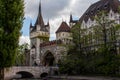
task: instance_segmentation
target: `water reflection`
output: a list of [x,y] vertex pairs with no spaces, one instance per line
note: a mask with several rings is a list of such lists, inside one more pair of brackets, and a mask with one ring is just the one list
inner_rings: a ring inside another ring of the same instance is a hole
[[57,80],[55,79],[50,79],[46,78],[40,79],[34,79],[28,78],[30,79],[11,79],[14,80]]
[[14,80],[45,80],[43,79],[11,79]]
[[58,79],[50,78],[48,79],[12,79],[15,80],[89,80],[87,79],[60,79],[56,78]]

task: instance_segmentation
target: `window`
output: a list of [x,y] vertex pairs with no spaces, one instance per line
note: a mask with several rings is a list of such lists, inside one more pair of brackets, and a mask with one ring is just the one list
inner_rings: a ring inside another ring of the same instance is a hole
[[107,7],[107,5],[104,5],[105,10]]
[[60,34],[59,35],[60,37]]
[[113,16],[112,12],[111,14],[111,18]]
[[91,11],[91,14],[93,14],[93,11]]
[[100,11],[100,8],[98,8],[97,11]]
[[64,32],[63,35],[64,37]]

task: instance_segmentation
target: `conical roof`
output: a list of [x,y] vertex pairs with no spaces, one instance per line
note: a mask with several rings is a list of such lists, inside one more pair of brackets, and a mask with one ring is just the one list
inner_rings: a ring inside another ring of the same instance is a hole
[[56,32],[56,33],[63,32],[70,32],[70,28],[67,24],[67,23],[63,21],[60,26]]
[[44,23],[41,10],[41,1],[39,4],[39,8],[38,15],[35,25],[42,25],[43,27]]

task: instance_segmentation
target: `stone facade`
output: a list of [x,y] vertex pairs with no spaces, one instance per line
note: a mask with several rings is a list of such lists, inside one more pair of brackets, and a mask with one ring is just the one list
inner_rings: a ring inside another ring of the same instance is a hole
[[[34,26],[33,27],[31,23],[30,26],[30,38],[31,42],[30,57],[30,65],[40,65],[49,66],[56,65],[61,58],[65,53],[66,56],[67,47],[65,47],[66,45],[73,44],[72,42],[71,31],[72,25],[73,27],[76,23],[80,23],[81,29],[85,29],[85,31],[80,35],[84,36],[90,34],[92,34],[92,30],[93,31],[91,27],[96,25],[96,21],[94,17],[96,17],[100,11],[106,11],[106,17],[111,20],[115,20],[115,23],[120,24],[120,15],[118,11],[118,6],[119,8],[120,4],[119,0],[101,0],[91,5],[80,18],[79,20],[74,21],[71,14],[70,16],[70,20],[69,25],[65,22],[63,21],[58,29],[57,28],[56,35],[56,40],[52,41],[49,41],[50,33],[50,28],[49,21],[46,26],[44,23],[44,21],[42,15],[41,8],[41,4],[40,2],[38,16],[36,22]],[[84,37],[82,37],[83,39],[83,41],[81,45],[82,48],[88,48],[88,50],[87,51],[95,49],[97,49],[96,45],[99,45],[94,43],[101,42],[97,40],[96,41],[93,37],[92,40],[90,37],[89,41],[84,40]],[[89,43],[89,45],[86,45],[86,42]],[[119,43],[119,37],[118,38],[118,43]],[[118,34],[120,34],[119,32],[120,32],[119,30]],[[120,44],[119,44],[118,45],[119,47],[120,45]],[[117,45],[117,43],[115,43],[116,45]],[[86,52],[86,49],[85,50]]]
[[[37,66],[39,67],[35,66],[37,67],[33,66],[35,67],[29,66],[23,66],[21,67],[17,67],[5,68],[4,71],[5,75],[4,76],[5,80],[10,80],[14,78],[19,78],[24,77],[22,75],[26,76],[24,74],[24,72],[30,73],[29,74],[33,75],[33,78],[40,78],[43,73],[48,73],[46,74],[52,75],[50,74],[52,69],[52,73],[53,72],[58,70],[58,67],[51,67]],[[29,78],[28,76],[27,78]],[[19,74],[19,75],[18,76],[18,74]]]
[[33,27],[31,23],[30,26],[30,39],[31,43],[30,56],[30,65],[32,66],[36,66],[40,65],[45,66],[50,66],[57,65],[58,61],[60,60],[63,55],[66,55],[67,49],[68,48],[64,46],[67,44],[67,45],[71,43],[72,43],[71,33],[70,32],[70,28],[67,24],[67,23],[63,21],[60,26],[56,32],[56,35],[57,39],[52,41],[49,41],[50,33],[50,26],[48,21],[47,25],[45,25],[43,19],[41,9],[41,4],[40,2],[38,16],[36,22],[34,26]]
[[[115,21],[115,24],[120,24],[120,15],[119,11],[120,1],[118,0],[100,0],[90,6],[81,17],[78,22],[80,23],[81,27],[81,29],[84,29],[84,32],[80,34],[82,35],[80,36],[86,36],[90,34],[92,36],[94,35],[93,30],[93,26],[94,28],[97,24],[95,17],[99,16],[99,13],[104,11],[105,13],[105,18],[112,21],[112,20]],[[104,39],[103,41],[102,37],[98,41],[98,39],[90,37],[86,42],[85,40],[81,43],[81,47],[86,51],[86,50],[88,51],[92,50],[96,51],[100,44],[103,44]],[[114,34],[118,34],[118,36],[115,42],[115,40],[114,40],[110,43],[117,46],[117,50],[120,50],[120,36],[119,38],[120,34],[120,30],[117,30],[119,31]],[[109,26],[108,25],[106,33],[108,38],[107,42],[110,42],[110,39],[109,38],[111,37],[110,32],[108,34],[107,31],[110,30],[111,27]],[[84,37],[81,38],[85,39]],[[119,51],[118,52],[119,54]]]

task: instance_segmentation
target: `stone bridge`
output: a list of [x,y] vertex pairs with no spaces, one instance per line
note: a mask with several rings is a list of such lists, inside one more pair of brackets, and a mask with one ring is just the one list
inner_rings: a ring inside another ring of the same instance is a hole
[[38,66],[39,67],[31,66],[23,66],[19,67],[15,67],[7,68],[4,70],[5,76],[4,74],[5,79],[9,80],[7,79],[17,78],[21,78],[19,77],[24,78],[28,78],[26,77],[30,78],[29,77],[35,78],[39,78],[43,75],[48,75],[54,72],[54,71],[58,71],[58,67],[52,67]]

